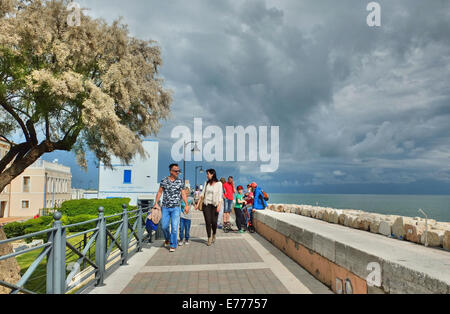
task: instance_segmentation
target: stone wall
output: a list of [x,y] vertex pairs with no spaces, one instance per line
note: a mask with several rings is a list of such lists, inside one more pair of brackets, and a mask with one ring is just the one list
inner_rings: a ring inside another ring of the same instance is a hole
[[[11,258],[0,262],[0,280],[10,283],[14,284],[21,279],[20,272],[20,268],[15,258]],[[12,247],[9,243],[5,245],[0,245],[0,256],[2,256],[13,253]],[[6,294],[10,293],[10,289],[6,288],[7,287],[0,286],[0,294]],[[6,239],[6,236],[2,228],[0,226],[0,241]]]
[[413,218],[394,215],[386,215],[366,212],[359,210],[341,210],[323,207],[307,205],[279,204],[270,204],[269,209],[273,211],[280,212],[291,213],[313,218],[335,224],[339,224],[347,227],[361,230],[415,243],[443,249],[450,250],[450,223],[440,222],[429,218],[426,223],[425,219],[418,217]]
[[[358,228],[348,228],[343,225],[295,214],[297,207],[281,206],[294,211],[287,213],[268,210],[256,211],[254,218],[255,227],[257,232],[289,256],[310,273],[337,293],[358,294],[388,293],[393,294],[450,294],[450,253],[440,249],[432,249],[407,241],[396,241],[382,235],[367,231],[367,225],[362,218],[358,224]],[[348,225],[352,225],[349,221],[359,218],[344,217]],[[322,218],[325,214],[332,217],[334,213],[321,213]]]

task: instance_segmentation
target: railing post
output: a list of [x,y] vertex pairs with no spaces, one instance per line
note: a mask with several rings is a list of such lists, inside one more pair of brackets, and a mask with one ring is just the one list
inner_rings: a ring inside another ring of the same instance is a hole
[[123,223],[121,237],[121,245],[123,250],[122,253],[122,258],[121,265],[127,265],[128,253],[128,215],[127,206],[128,205],[124,204],[122,205],[123,209],[123,216],[122,214]]
[[106,254],[107,250],[106,235],[106,223],[104,213],[104,207],[99,207],[98,210],[99,214],[98,216],[99,220],[97,225],[99,229],[98,228],[98,233],[97,238],[95,244],[95,261],[97,265],[96,278],[96,286],[104,286],[104,276],[106,265]]
[[57,229],[51,232],[50,232],[48,241],[52,242],[51,249],[47,257],[47,294],[64,294],[66,289],[65,279],[66,275],[65,258],[65,254],[66,238],[65,229],[63,230],[61,221],[62,215],[60,212],[55,212],[53,216],[54,220],[53,227]]
[[143,230],[142,218],[143,214],[142,207],[139,203],[138,207],[137,224],[137,231],[138,239],[137,248],[137,252],[141,252],[142,250],[143,235],[144,231]]

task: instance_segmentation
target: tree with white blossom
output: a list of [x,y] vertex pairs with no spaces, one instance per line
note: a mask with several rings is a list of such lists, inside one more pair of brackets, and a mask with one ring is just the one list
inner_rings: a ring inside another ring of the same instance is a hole
[[[11,144],[11,149],[0,161],[0,191],[44,154],[58,150],[75,152],[80,165],[87,168],[85,155],[88,150],[94,152],[97,158],[106,165],[111,165],[111,156],[116,156],[128,163],[136,154],[145,155],[142,145],[143,138],[157,133],[161,126],[161,121],[169,116],[172,99],[171,92],[163,86],[164,82],[159,76],[159,69],[162,64],[160,47],[153,41],[147,41],[131,37],[126,26],[115,20],[110,26],[104,21],[81,14],[80,26],[69,26],[68,17],[71,12],[67,10],[70,0],[0,0],[0,136]],[[19,133],[24,136],[21,143],[13,143],[10,137]]]

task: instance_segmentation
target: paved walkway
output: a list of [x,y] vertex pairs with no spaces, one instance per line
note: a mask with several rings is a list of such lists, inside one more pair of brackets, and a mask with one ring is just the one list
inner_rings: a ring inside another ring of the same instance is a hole
[[8,223],[15,222],[20,222],[28,220],[34,218],[32,217],[9,217],[5,218],[0,218],[0,226],[2,226]]
[[192,223],[190,244],[180,247],[173,253],[169,253],[168,249],[163,247],[163,241],[157,241],[153,244],[147,244],[142,253],[135,254],[129,261],[129,265],[120,267],[105,279],[105,286],[91,289],[86,292],[93,294],[242,294],[269,294],[290,293],[294,294],[331,293],[329,289],[302,268],[270,243],[257,234],[240,234],[236,232],[226,233],[219,229],[216,242],[210,247],[206,246],[207,240],[202,212],[194,212]]

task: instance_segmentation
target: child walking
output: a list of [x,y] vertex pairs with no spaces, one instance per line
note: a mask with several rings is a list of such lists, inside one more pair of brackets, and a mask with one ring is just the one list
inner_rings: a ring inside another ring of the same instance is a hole
[[[191,197],[189,197],[187,201],[188,201],[187,207],[183,199],[182,203],[181,201],[180,223],[180,239],[179,246],[183,246],[185,244],[189,244],[190,232],[191,222],[192,216],[190,208],[191,208],[192,202],[193,201]],[[186,194],[187,195],[189,195],[189,188],[185,188]]]
[[236,217],[236,224],[238,228],[238,232],[240,233],[244,233],[244,230],[242,230],[243,225],[245,228],[245,222],[244,217],[242,211],[242,207],[247,203],[244,199],[243,188],[242,186],[238,186],[237,190],[235,206],[234,209]]

